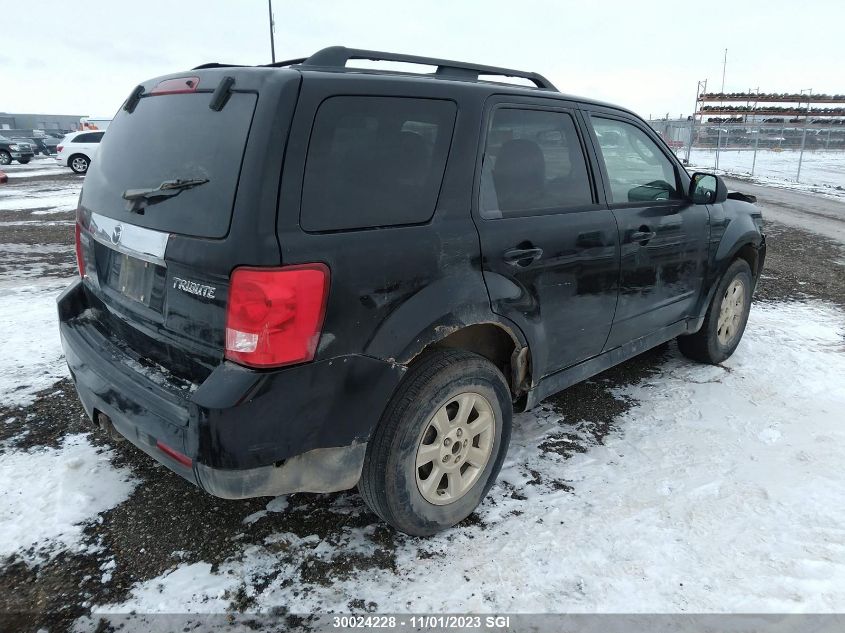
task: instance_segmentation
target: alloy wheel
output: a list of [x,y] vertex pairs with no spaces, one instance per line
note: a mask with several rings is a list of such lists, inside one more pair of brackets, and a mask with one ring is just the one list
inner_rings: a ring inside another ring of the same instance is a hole
[[717,326],[717,337],[721,345],[726,347],[732,343],[741,327],[745,308],[745,288],[742,279],[736,278],[731,283],[726,290],[722,299]]
[[479,393],[465,392],[453,397],[436,412],[427,425],[417,451],[415,464],[416,480],[419,491],[426,500],[435,505],[445,505],[459,500],[471,489],[485,469],[491,456],[496,428],[493,409],[487,399]]

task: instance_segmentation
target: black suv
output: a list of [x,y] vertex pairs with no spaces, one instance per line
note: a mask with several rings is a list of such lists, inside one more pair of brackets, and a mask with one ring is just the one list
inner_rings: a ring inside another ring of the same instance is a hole
[[[684,355],[715,364],[730,356],[740,340],[765,254],[761,214],[740,194],[729,195],[718,176],[688,173],[649,125],[626,109],[561,94],[538,74],[451,61],[333,47],[302,59],[257,68],[211,64],[137,85],[111,124],[84,184],[77,215],[76,245],[80,276],[58,299],[63,348],[81,400],[96,425],[134,444],[205,491],[229,499],[305,491],[328,492],[355,487],[381,519],[410,534],[428,535],[459,522],[477,506],[494,482],[507,451],[513,410],[528,410],[549,395],[675,337]],[[435,65],[433,75],[346,68],[356,58]],[[508,77],[532,83],[537,87],[507,85]]]
[[34,156],[34,151],[29,142],[19,142],[0,135],[0,166],[6,166],[11,164],[13,160],[17,160],[20,164],[27,164]]

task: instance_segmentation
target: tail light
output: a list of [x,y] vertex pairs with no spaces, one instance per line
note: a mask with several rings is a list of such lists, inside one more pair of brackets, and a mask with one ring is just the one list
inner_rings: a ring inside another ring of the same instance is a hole
[[85,266],[82,242],[82,232],[83,230],[78,220],[75,225],[75,245],[76,257],[79,273],[81,278],[85,278]]
[[57,153],[61,152],[63,149],[63,145],[57,145],[56,148]]
[[314,358],[324,318],[330,279],[329,268],[323,264],[317,263],[275,268],[236,268],[231,275],[226,330],[226,357],[235,362],[254,367],[273,367],[309,361]]
[[81,204],[82,193],[80,190],[79,199],[77,205],[75,228],[75,249],[77,264],[80,275],[83,279],[86,275],[85,251],[89,244],[88,230],[87,229],[89,216],[86,215]]

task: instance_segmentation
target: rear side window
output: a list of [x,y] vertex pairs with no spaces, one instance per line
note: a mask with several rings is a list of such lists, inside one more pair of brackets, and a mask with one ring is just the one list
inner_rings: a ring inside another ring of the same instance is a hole
[[96,132],[90,133],[82,134],[74,138],[71,142],[74,143],[99,143],[103,136],[103,132]]
[[432,218],[442,181],[456,116],[456,105],[452,101],[410,98],[340,96],[327,99],[318,109],[307,154],[300,218],[302,228],[309,231],[325,231],[420,223]]
[[551,211],[591,205],[593,201],[592,189],[582,148],[571,115],[561,112],[507,108],[503,108],[495,111],[489,130],[482,169],[481,190],[481,215],[486,218],[496,218],[535,213],[544,210]]

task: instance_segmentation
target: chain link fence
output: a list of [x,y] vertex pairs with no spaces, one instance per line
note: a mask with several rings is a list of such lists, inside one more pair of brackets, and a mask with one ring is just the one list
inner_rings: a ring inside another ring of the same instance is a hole
[[845,187],[845,120],[813,122],[791,122],[785,119],[750,123],[729,121],[653,120],[649,122],[681,159],[691,165],[732,173],[769,177],[826,186]]

